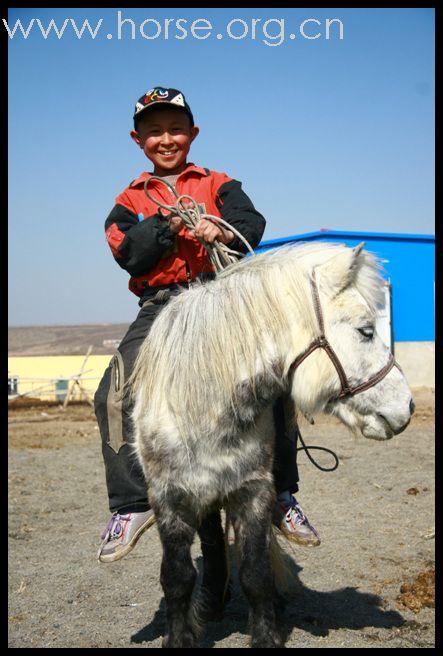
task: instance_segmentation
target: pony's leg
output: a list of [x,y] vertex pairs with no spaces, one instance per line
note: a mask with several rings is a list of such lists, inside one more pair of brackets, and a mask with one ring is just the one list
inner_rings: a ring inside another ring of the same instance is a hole
[[196,603],[196,611],[201,621],[209,621],[219,618],[225,605],[230,600],[230,588],[228,580],[228,570],[225,549],[225,543],[220,511],[218,510],[211,513],[204,518],[198,531],[201,542],[203,561],[203,577]]
[[165,595],[167,630],[161,647],[170,648],[183,648],[194,647],[198,636],[198,627],[194,617],[190,602],[196,577],[196,571],[191,558],[191,547],[196,529],[182,520],[178,514],[171,509],[166,511],[156,508],[155,512],[163,548],[163,554],[160,581]]
[[271,533],[271,516],[275,495],[273,484],[268,481],[255,481],[247,484],[229,498],[231,514],[236,535],[239,560],[239,576],[241,585],[250,605],[250,616],[251,648],[273,648],[282,646],[282,640],[277,629],[276,606],[276,593],[271,561],[270,547]]

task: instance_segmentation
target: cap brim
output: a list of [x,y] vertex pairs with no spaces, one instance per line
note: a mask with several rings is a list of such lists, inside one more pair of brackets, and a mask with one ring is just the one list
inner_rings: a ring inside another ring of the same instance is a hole
[[151,109],[151,110],[160,105],[164,105],[184,111],[192,120],[194,120],[192,114],[187,108],[169,101],[163,101],[159,100],[146,106],[133,115],[133,120],[139,117],[147,111]]

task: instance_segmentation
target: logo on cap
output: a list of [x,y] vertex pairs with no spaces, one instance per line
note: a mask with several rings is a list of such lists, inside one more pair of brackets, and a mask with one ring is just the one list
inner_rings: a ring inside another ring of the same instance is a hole
[[160,87],[149,90],[147,93],[143,101],[144,105],[146,105],[157,100],[166,100],[169,95],[169,90]]

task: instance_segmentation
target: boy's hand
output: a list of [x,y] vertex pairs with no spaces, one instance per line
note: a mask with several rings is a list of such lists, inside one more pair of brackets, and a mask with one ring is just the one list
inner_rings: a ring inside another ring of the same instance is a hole
[[230,243],[234,238],[234,234],[229,230],[215,224],[211,221],[206,219],[200,219],[196,224],[193,232],[196,237],[212,245],[217,238],[222,243],[226,245]]
[[180,231],[184,224],[182,220],[179,216],[172,214],[171,214],[168,220],[169,229],[175,234],[176,234]]

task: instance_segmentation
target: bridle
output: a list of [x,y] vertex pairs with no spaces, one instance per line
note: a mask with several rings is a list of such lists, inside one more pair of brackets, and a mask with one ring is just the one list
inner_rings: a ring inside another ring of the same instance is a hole
[[387,364],[366,381],[352,387],[350,385],[343,367],[337,355],[325,335],[324,323],[319,294],[314,271],[310,280],[314,307],[321,334],[291,363],[290,371],[295,371],[300,364],[312,353],[316,350],[320,348],[324,350],[333,364],[339,377],[341,386],[341,391],[333,400],[342,399],[353,396],[374,386],[380,382],[391,370],[395,366],[399,368],[392,354],[390,352]]

